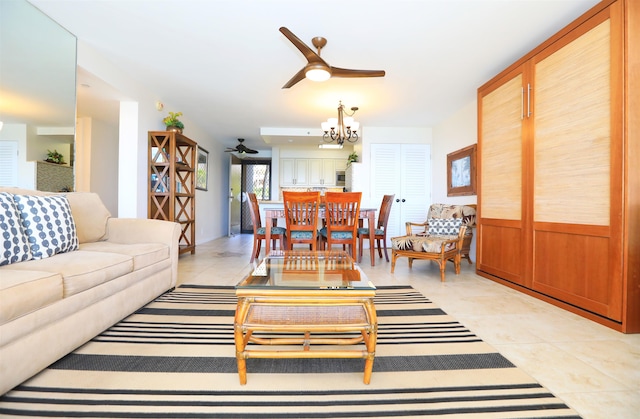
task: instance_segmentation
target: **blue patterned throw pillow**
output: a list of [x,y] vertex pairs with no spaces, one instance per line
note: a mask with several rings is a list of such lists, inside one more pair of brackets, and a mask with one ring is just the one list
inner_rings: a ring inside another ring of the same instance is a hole
[[438,218],[429,218],[428,221],[428,235],[458,235],[462,224],[462,218],[448,218],[444,219]]
[[75,225],[67,198],[62,195],[48,196],[14,195],[13,197],[21,220],[22,226],[27,237],[33,259],[43,259],[61,253],[72,251],[78,249],[78,239]]
[[0,231],[2,247],[0,250],[0,266],[30,260],[32,256],[28,242],[20,221],[20,218],[11,194],[5,193],[0,193]]

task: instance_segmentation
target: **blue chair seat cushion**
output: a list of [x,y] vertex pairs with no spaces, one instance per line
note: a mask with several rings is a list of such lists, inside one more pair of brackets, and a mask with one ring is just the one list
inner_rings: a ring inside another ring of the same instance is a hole
[[[358,232],[357,230],[358,235],[368,235],[369,233],[369,228],[358,228]],[[385,230],[376,228],[375,230],[375,234],[376,236],[380,236],[384,235],[384,231]]]
[[[339,231],[337,232],[333,232],[332,237],[332,239],[341,240],[345,240],[352,239],[354,235],[350,232]],[[321,236],[326,238],[328,234],[327,228],[323,226],[323,228],[319,230],[319,232]]]
[[[286,229],[282,227],[272,227],[271,230],[271,235],[279,235],[284,234],[286,233]],[[266,233],[266,227],[262,227],[258,228],[257,233],[259,235],[265,235]]]
[[291,231],[290,234],[290,238],[293,239],[303,239],[301,240],[309,239],[313,239],[313,231]]

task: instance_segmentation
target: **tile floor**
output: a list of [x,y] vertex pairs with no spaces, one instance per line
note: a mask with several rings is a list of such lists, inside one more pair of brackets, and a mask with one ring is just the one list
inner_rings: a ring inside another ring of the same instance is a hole
[[[412,271],[408,269],[406,257],[399,260],[394,274],[390,274],[390,263],[378,258],[375,267],[371,267],[369,257],[365,254],[361,267],[373,283],[379,285],[407,284],[414,287],[496,349],[516,365],[525,371],[587,419],[612,418],[640,418],[640,334],[625,335],[476,275],[474,266],[463,260],[462,273],[456,277],[451,264],[447,268],[445,283],[440,282],[437,264],[427,261],[415,261]],[[179,283],[235,285],[253,268],[249,263],[252,240],[252,235],[238,235],[233,237],[217,239],[197,246],[195,255],[182,255],[179,262]]]

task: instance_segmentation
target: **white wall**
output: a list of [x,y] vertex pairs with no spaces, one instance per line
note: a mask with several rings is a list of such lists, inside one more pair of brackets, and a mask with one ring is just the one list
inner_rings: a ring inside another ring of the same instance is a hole
[[[463,204],[477,204],[477,195],[451,197],[447,197],[447,154],[468,146],[477,143],[477,100],[473,100],[433,129],[433,154],[432,158],[433,178],[433,202],[438,203]],[[475,263],[476,253],[476,230],[474,234],[470,250],[470,257]]]
[[437,126],[433,128],[433,154],[432,158],[433,176],[434,181],[433,186],[433,202],[457,204],[476,203],[477,199],[476,195],[455,197],[447,197],[447,154],[453,152],[470,145],[477,143],[477,101],[473,100],[441,123]]
[[[136,80],[131,79],[123,69],[104,59],[89,45],[79,40],[78,45],[78,65],[120,92],[126,92],[119,103],[120,111],[119,120],[113,121],[92,122],[92,161],[91,188],[99,193],[112,213],[122,217],[147,218],[147,133],[151,130],[164,130],[162,120],[169,111],[179,112],[179,106],[171,103],[154,93],[147,90]],[[227,190],[229,167],[228,155],[216,140],[208,136],[185,115],[182,119],[185,125],[185,135],[197,142],[200,146],[209,151],[209,168],[208,191],[196,190],[196,243],[202,243],[227,234],[228,207]],[[166,107],[159,112],[156,108],[156,101],[162,101]],[[117,191],[117,196],[105,191],[107,187]],[[109,156],[106,162],[101,160],[102,156]],[[113,157],[112,164],[107,161]],[[117,178],[112,176],[117,171]]]

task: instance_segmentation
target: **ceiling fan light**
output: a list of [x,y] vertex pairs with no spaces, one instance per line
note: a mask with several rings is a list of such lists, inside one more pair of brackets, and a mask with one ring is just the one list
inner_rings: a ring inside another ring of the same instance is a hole
[[305,73],[306,78],[313,81],[320,82],[328,80],[331,76],[331,74],[326,67],[321,64],[315,64],[313,65],[309,65]]

